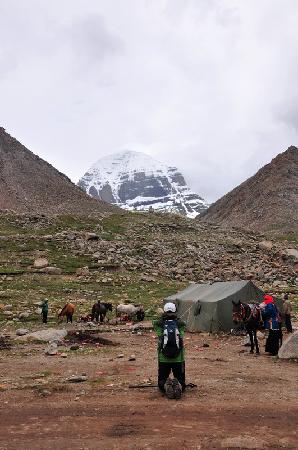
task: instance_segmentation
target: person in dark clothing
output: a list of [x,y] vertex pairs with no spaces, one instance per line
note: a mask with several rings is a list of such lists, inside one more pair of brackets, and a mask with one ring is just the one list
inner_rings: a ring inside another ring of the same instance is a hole
[[293,331],[292,327],[291,318],[292,306],[289,300],[288,294],[285,294],[283,298],[283,306],[284,318],[285,326],[287,330],[288,333],[292,333]]
[[267,331],[268,329],[268,335],[265,346],[265,351],[273,356],[278,355],[280,335],[279,318],[279,312],[274,302],[274,298],[270,295],[265,295],[263,303],[262,302],[260,306],[262,311],[262,317],[264,321],[264,326]]
[[42,313],[42,322],[45,324],[47,324],[48,318],[48,299],[45,299],[41,305]]
[[[185,381],[185,356],[183,342],[183,338],[186,326],[184,322],[177,318],[175,304],[171,303],[166,303],[164,307],[164,313],[160,319],[153,322],[154,329],[159,339],[158,346],[158,386],[161,392],[166,393],[171,398],[180,398],[181,394],[184,390],[186,386]],[[172,356],[168,356],[163,347],[165,338],[165,327],[168,323],[176,329],[177,339],[177,347]],[[169,378],[171,371],[173,374],[174,380]]]

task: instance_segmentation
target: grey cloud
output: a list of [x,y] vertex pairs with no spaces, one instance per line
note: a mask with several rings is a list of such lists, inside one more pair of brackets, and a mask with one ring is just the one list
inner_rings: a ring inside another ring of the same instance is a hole
[[94,14],[83,17],[64,29],[62,35],[64,39],[64,42],[70,50],[72,55],[73,64],[82,71],[89,71],[101,64],[108,56],[116,55],[122,52],[124,48],[123,43],[119,37],[108,31],[102,17],[98,14]]
[[298,144],[297,109],[298,88],[297,79],[298,3],[292,0],[183,0],[71,0],[25,0],[0,0],[0,95],[1,101],[0,124],[26,145],[76,181],[92,163],[106,154],[126,148],[147,153],[166,163],[176,165],[183,172],[191,187],[211,202],[241,182],[290,145]]

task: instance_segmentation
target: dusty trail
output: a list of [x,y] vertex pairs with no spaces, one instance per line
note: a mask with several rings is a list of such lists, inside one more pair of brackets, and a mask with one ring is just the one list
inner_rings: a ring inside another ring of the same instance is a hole
[[[0,354],[0,383],[2,387],[0,410],[0,449],[83,449],[169,449],[175,447],[190,449],[252,448],[257,449],[298,449],[297,422],[298,412],[297,389],[297,362],[284,362],[264,356],[257,358],[248,354],[246,348],[241,345],[242,337],[214,337],[187,334],[187,379],[198,384],[198,389],[189,390],[180,401],[171,401],[160,395],[156,389],[129,389],[129,383],[139,383],[148,378],[156,379],[155,341],[150,334],[104,333],[104,337],[121,343],[120,347],[84,348],[75,352],[70,352],[67,358],[43,356],[43,345],[27,344]],[[89,377],[87,382],[69,385],[66,380],[70,373],[84,373]],[[127,361],[132,351],[136,356],[136,361]],[[202,347],[207,342],[210,347]],[[117,358],[121,352],[123,357]]]

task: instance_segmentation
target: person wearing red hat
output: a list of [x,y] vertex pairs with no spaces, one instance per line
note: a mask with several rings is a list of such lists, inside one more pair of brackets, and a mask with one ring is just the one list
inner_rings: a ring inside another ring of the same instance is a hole
[[267,331],[268,329],[268,335],[265,346],[265,351],[269,353],[270,355],[274,356],[278,354],[279,346],[280,333],[279,320],[279,312],[274,302],[274,298],[270,295],[267,294],[264,296],[263,303],[260,305],[262,310],[262,317],[264,322],[264,326]]

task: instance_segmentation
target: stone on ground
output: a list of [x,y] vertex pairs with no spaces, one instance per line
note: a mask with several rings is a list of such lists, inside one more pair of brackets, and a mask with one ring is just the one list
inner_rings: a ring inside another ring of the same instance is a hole
[[258,243],[258,248],[261,250],[269,251],[272,250],[273,244],[273,242],[271,241],[262,241]]
[[298,330],[297,330],[286,339],[280,349],[278,354],[279,358],[284,359],[294,359],[298,358]]
[[298,250],[294,249],[286,249],[286,252],[287,256],[291,257],[295,259],[298,259]]
[[22,337],[22,339],[27,340],[35,340],[43,342],[57,341],[61,341],[66,337],[67,333],[68,332],[64,329],[57,329],[49,328],[49,329],[33,332]]
[[16,335],[19,336],[23,336],[29,333],[29,330],[27,329],[21,328],[16,330]]
[[68,382],[77,383],[87,381],[87,379],[88,379],[86,375],[74,375],[67,379]]
[[49,275],[61,275],[62,273],[62,269],[61,269],[57,267],[47,267],[41,270],[43,271],[43,272]]
[[48,260],[45,258],[37,258],[36,260],[35,258],[34,264],[34,268],[39,269],[40,269],[44,268],[48,266]]
[[52,356],[56,355],[58,352],[57,344],[54,342],[52,343],[51,343],[46,347],[44,353],[46,354],[44,355]]

